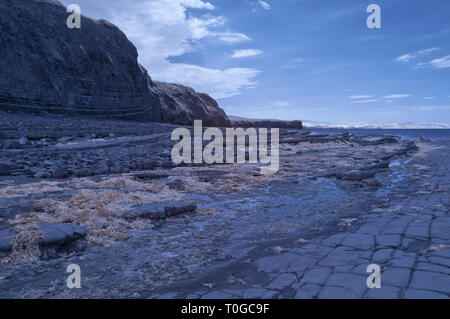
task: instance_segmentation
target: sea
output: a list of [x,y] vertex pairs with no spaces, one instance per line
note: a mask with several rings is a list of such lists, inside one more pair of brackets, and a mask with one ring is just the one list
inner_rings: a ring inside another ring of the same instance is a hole
[[356,136],[378,135],[380,134],[392,136],[395,136],[402,140],[412,140],[418,138],[422,138],[433,141],[450,140],[450,129],[362,129],[351,129],[329,128],[305,128],[311,131],[311,134],[317,135],[322,134],[335,135],[347,132]]

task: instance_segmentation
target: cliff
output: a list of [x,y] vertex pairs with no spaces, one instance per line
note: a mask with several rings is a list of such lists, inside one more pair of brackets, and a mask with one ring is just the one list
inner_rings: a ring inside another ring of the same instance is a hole
[[167,122],[178,124],[191,124],[193,119],[201,119],[212,125],[225,124],[229,123],[228,118],[213,99],[187,88],[183,89],[184,93],[171,94],[167,87],[182,86],[161,83],[155,86],[148,74],[137,62],[138,52],[123,32],[109,22],[102,20],[96,21],[82,16],[81,29],[69,29],[66,25],[67,13],[65,7],[55,0],[1,0],[0,8],[0,109],[39,112],[45,111],[55,113],[85,115],[93,117],[116,118]]

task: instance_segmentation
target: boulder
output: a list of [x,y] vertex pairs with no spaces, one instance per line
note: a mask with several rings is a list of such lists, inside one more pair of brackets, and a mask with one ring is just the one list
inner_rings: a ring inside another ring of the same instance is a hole
[[[57,248],[71,243],[86,236],[86,229],[79,225],[63,223],[38,223],[39,229],[43,233],[43,237],[39,241],[39,246],[42,248],[49,248],[47,247]],[[0,251],[2,255],[10,253],[12,240],[16,234],[11,227],[0,231]]]
[[138,218],[153,219],[164,219],[168,217],[176,216],[184,213],[196,211],[197,207],[196,205],[188,202],[182,201],[178,201],[172,202],[168,201],[166,202],[161,202],[148,204],[138,207],[124,216],[124,218],[130,220]]
[[0,176],[4,176],[9,175],[12,169],[13,169],[13,165],[10,161],[6,161],[2,160],[1,162],[0,160]]
[[372,178],[376,176],[377,170],[371,169],[367,169],[363,170],[353,170],[340,173],[337,173],[336,176],[337,179],[351,181],[359,181]]
[[57,178],[64,178],[68,177],[69,173],[65,168],[61,167],[57,167],[53,170],[52,177]]

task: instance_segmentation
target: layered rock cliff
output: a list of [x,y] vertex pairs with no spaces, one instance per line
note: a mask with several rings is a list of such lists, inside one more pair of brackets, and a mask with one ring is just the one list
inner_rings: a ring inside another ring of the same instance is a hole
[[41,112],[43,111],[66,114],[78,114],[96,117],[132,119],[167,122],[177,124],[191,124],[194,119],[202,119],[209,125],[229,125],[228,118],[213,99],[203,94],[198,94],[192,89],[176,85],[160,83],[155,84],[147,73],[137,62],[138,52],[123,32],[113,25],[103,20],[96,21],[82,16],[81,29],[69,29],[66,25],[67,13],[65,7],[55,0],[0,0],[0,109]]

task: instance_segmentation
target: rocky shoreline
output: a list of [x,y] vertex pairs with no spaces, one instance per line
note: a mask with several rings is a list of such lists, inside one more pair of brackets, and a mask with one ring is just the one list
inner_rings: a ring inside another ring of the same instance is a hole
[[[259,165],[250,164],[175,166],[170,159],[172,125],[53,116],[37,116],[1,113],[2,120],[0,160],[0,248],[3,257],[0,267],[0,298],[267,298],[392,297],[396,298],[433,297],[448,298],[449,240],[448,142],[400,141],[394,137],[379,135],[359,137],[346,133],[338,135],[312,135],[305,130],[280,129],[280,170],[277,175],[259,175]],[[384,289],[368,290],[365,284],[365,265],[379,263],[384,269]],[[65,284],[68,264],[79,264],[82,270],[82,289],[68,289]],[[30,249],[23,249],[24,241]]]

